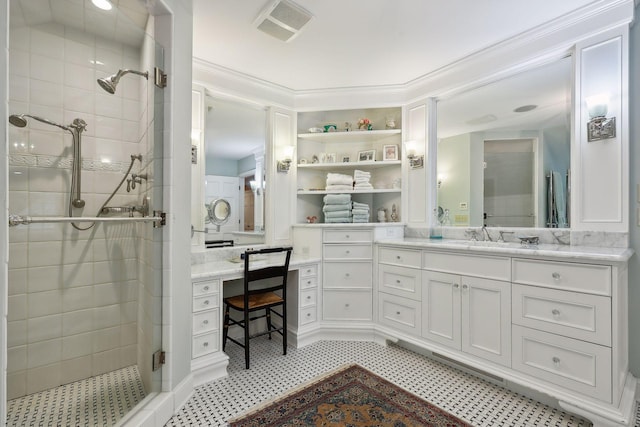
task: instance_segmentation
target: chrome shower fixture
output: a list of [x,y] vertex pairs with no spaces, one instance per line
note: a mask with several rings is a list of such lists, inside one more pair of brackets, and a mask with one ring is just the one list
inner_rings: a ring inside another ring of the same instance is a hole
[[[9,118],[9,122],[14,126],[22,128],[26,126],[27,122],[26,118],[28,117],[49,125],[55,126],[67,131],[71,131],[71,127],[59,124],[44,118],[27,114],[21,114],[19,115],[11,115]],[[75,120],[81,120],[80,118]]]
[[135,74],[142,76],[146,79],[148,79],[149,72],[144,72],[128,69],[120,69],[117,73],[108,77],[104,78],[97,79],[98,84],[106,91],[111,94],[115,94],[117,84],[119,83],[120,78],[126,74],[130,73]]

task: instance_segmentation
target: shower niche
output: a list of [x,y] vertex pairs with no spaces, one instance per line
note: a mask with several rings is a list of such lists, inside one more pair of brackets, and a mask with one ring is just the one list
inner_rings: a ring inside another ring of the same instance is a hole
[[[38,17],[20,1],[10,0],[9,91],[9,213],[17,222],[9,230],[9,295],[7,331],[7,396],[8,422],[19,424],[40,423],[29,416],[55,416],[23,412],[21,401],[43,392],[82,390],[88,383],[95,402],[87,401],[76,419],[81,425],[113,425],[147,395],[161,390],[161,369],[153,371],[151,355],[162,348],[162,229],[154,219],[154,211],[162,211],[164,102],[163,89],[154,83],[164,65],[164,50],[153,38],[154,22],[142,2],[124,2],[109,13],[95,9],[91,2],[82,2],[82,19],[71,21],[68,2],[34,1]],[[52,404],[46,411],[69,410]],[[66,397],[67,401],[87,398],[83,396]]]

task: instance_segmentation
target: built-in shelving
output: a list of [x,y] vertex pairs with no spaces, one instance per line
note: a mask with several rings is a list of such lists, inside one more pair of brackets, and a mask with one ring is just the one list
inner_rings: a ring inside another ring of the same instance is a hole
[[351,162],[322,163],[302,164],[298,164],[298,168],[303,168],[324,170],[341,169],[370,169],[385,168],[391,166],[403,164],[400,160],[390,160],[388,161],[373,161]]
[[298,190],[297,194],[302,195],[312,195],[335,194],[369,194],[392,193],[401,193],[401,189],[371,189],[369,190],[342,190],[338,191],[324,190]]

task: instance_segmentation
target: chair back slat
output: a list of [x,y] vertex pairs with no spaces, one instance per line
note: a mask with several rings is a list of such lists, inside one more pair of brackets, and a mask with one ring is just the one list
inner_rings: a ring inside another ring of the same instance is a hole
[[[258,292],[273,291],[281,290],[285,294],[286,290],[289,262],[291,257],[292,247],[274,247],[256,250],[249,250],[245,251],[244,266],[244,294],[246,301],[250,295]],[[273,255],[274,254],[283,253],[283,261],[276,265],[269,265],[261,268],[251,269],[252,261],[252,256],[257,255]],[[272,279],[275,278],[282,278],[275,284],[270,283],[267,285],[263,285],[258,288],[252,288],[253,283],[267,279]]]

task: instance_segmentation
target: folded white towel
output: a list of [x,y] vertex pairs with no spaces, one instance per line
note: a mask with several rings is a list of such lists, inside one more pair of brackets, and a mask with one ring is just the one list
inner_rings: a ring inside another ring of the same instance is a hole
[[365,209],[369,210],[370,208],[368,204],[356,202],[354,200],[353,205],[353,209]]
[[349,210],[343,210],[339,211],[334,211],[324,212],[325,218],[347,218],[351,216],[351,211]]
[[371,177],[371,173],[369,172],[365,172],[357,170],[355,170],[354,173],[354,178],[369,177]]
[[326,204],[344,204],[351,203],[351,194],[330,194],[324,196],[323,201]]
[[373,186],[371,184],[359,183],[355,185],[354,186],[354,190],[372,189],[373,189]]
[[349,175],[336,173],[328,173],[327,176],[326,183],[327,185],[334,184],[352,184],[353,180],[353,177]]
[[365,184],[370,182],[370,178],[356,178],[354,182],[357,184],[360,183],[365,183]]
[[351,204],[349,203],[342,203],[340,204],[324,204],[323,207],[323,212],[327,212],[349,210],[351,209]]
[[327,191],[341,191],[354,189],[352,185],[335,184],[331,185],[327,185],[325,189]]
[[351,211],[354,216],[357,215],[364,215],[369,216],[369,210],[367,209],[354,209]]

